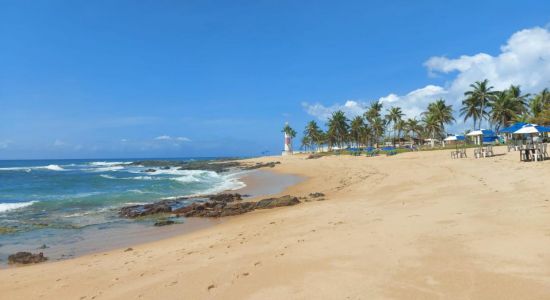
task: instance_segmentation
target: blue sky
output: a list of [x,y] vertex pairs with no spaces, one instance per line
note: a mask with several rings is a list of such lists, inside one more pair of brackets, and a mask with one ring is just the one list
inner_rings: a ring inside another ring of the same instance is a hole
[[[550,84],[545,77],[548,65],[535,62],[546,53],[550,3],[546,1],[391,1],[178,1],[0,1],[0,159],[38,158],[177,157],[191,156],[258,155],[264,150],[276,155],[282,148],[281,126],[288,120],[300,133],[308,120],[318,119],[322,125],[325,113],[341,107],[348,108],[350,116],[372,100],[383,99],[391,105],[402,105],[413,115],[419,104],[410,93],[416,91],[455,99],[461,90],[460,81],[485,76],[495,80],[495,86],[507,84],[511,77],[506,60],[510,53],[532,58],[524,74],[539,74],[541,78],[514,78],[529,91]],[[538,53],[525,52],[521,46],[532,40]],[[486,70],[500,70],[498,76]]]

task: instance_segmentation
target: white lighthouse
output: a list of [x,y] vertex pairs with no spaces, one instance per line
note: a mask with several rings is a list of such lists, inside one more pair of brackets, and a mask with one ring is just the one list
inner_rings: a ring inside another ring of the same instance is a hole
[[[292,148],[292,138],[285,130],[284,133],[284,150],[282,153],[282,155],[290,155],[293,153]],[[288,122],[287,122],[285,127],[288,126]]]

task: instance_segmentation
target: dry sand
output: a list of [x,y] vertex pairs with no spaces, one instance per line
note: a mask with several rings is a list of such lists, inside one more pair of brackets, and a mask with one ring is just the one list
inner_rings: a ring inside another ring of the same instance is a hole
[[[485,159],[451,159],[448,150],[400,154],[390,157],[364,157],[334,156],[306,161],[303,156],[261,158],[256,161],[283,161],[273,170],[305,176],[309,179],[285,190],[286,194],[304,196],[312,192],[324,192],[327,200],[307,202],[291,207],[258,211],[232,218],[219,225],[188,234],[133,247],[133,251],[115,250],[58,262],[0,270],[0,299],[354,299],[550,299],[550,161],[535,163],[521,163],[516,152]],[[501,147],[494,152],[503,154],[507,151]]]

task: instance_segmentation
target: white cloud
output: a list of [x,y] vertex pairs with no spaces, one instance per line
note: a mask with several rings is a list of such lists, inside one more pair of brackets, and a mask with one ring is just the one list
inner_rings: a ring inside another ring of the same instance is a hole
[[179,137],[175,138],[175,140],[185,142],[190,142],[191,140],[189,138],[185,137]]
[[162,135],[157,137],[156,136],[155,140],[170,141],[185,142],[189,142],[192,140],[186,137],[173,137],[166,135]]
[[156,136],[155,140],[171,140],[172,138],[170,136],[166,135],[162,135],[157,137]]
[[307,113],[318,118],[319,120],[326,121],[330,117],[333,112],[340,110],[344,112],[348,118],[352,118],[358,115],[361,115],[365,112],[367,104],[365,102],[352,100],[348,100],[343,104],[335,104],[328,107],[323,105],[319,103],[311,104],[304,102],[301,104]]
[[67,145],[67,143],[59,139],[56,139],[53,144],[53,146],[58,147],[62,147]]
[[[430,75],[447,74],[457,73],[447,86],[428,85],[410,92],[404,95],[398,95],[391,93],[378,99],[388,106],[399,106],[408,117],[415,117],[425,110],[428,103],[439,98],[445,98],[448,104],[452,104],[459,121],[458,113],[464,93],[473,82],[488,79],[495,89],[505,89],[512,84],[521,86],[523,92],[530,93],[537,93],[544,88],[550,87],[550,32],[548,28],[536,27],[515,32],[500,49],[500,53],[494,56],[484,53],[480,53],[472,55],[463,55],[456,58],[450,58],[442,56],[435,56],[428,59],[424,64]],[[318,103],[313,105],[305,104],[303,105],[307,113],[320,119],[326,119],[333,111],[346,107],[337,104],[330,106],[324,106]]]

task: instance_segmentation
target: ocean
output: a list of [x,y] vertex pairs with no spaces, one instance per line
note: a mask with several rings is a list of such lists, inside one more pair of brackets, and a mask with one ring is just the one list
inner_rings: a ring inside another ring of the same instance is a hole
[[[0,161],[0,259],[14,249],[24,248],[32,241],[32,248],[41,243],[64,243],[63,239],[81,238],[75,232],[81,232],[87,228],[100,229],[120,226],[126,223],[135,221],[121,219],[117,215],[117,209],[127,205],[148,203],[163,199],[174,197],[210,194],[244,187],[244,183],[239,180],[240,172],[217,173],[213,171],[199,170],[180,170],[175,167],[169,169],[155,168],[155,172],[144,172],[151,168],[132,164],[133,160],[118,159],[116,160],[18,160]],[[207,158],[182,158],[175,161],[207,160]]]

